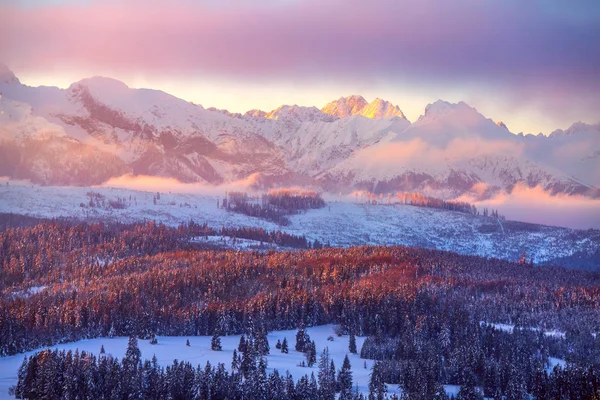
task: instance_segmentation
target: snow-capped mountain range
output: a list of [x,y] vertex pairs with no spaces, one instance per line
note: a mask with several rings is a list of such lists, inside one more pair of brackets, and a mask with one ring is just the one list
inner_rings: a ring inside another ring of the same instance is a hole
[[443,197],[455,197],[467,192],[484,196],[499,190],[510,192],[515,185],[540,186],[553,193],[580,194],[597,198],[600,194],[600,125],[575,124],[565,131],[558,130],[549,135],[514,135],[503,123],[490,120],[465,103],[452,104],[440,100],[428,106],[417,121],[410,123],[398,107],[380,98],[368,103],[362,96],[342,97],[321,108],[284,105],[272,111],[252,110],[242,114],[199,106],[157,90],[133,89],[114,79],[98,77],[81,80],[66,88],[25,86],[6,66],[0,66],[0,175],[26,179],[43,184],[92,185],[126,173],[176,178],[184,182],[199,182],[214,185],[242,180],[259,187],[279,185],[305,185],[335,192],[363,189],[379,193],[404,190],[435,191]]

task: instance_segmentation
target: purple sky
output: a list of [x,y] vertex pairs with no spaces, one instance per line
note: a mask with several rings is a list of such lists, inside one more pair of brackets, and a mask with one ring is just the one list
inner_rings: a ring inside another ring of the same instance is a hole
[[464,100],[492,118],[505,120],[512,131],[548,132],[578,120],[597,123],[600,119],[600,1],[516,0],[423,0],[419,1],[385,0],[358,0],[168,1],[90,1],[32,0],[0,5],[0,56],[26,83],[66,85],[74,80],[93,75],[112,75],[132,85],[163,89],[191,101],[241,112],[253,107],[271,109],[284,102],[321,106],[328,100],[360,91],[367,96],[388,98],[399,105],[413,121],[421,113],[426,103],[441,98],[452,101]]

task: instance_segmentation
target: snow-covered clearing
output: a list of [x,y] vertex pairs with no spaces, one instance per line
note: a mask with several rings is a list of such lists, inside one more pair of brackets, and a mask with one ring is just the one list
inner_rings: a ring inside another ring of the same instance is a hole
[[[488,325],[492,326],[497,329],[510,333],[512,333],[515,327],[515,324],[496,323],[492,323],[481,321],[481,325]],[[550,336],[565,339],[565,332],[560,331],[556,330],[543,330],[544,336]],[[526,329],[537,331],[542,331],[542,328],[528,327],[525,328]]]
[[567,367],[566,366],[566,361],[558,358],[553,357],[549,357],[549,364],[546,370],[549,375],[554,369],[557,365],[563,368]]
[[[167,337],[157,336],[158,344],[150,345],[148,340],[138,340],[143,359],[150,359],[155,354],[160,365],[164,367],[171,365],[174,359],[188,361],[194,365],[205,365],[208,360],[213,366],[217,363],[224,363],[227,369],[230,369],[234,349],[238,347],[240,335],[221,337],[222,351],[210,351],[211,336],[175,336]],[[338,370],[341,368],[344,357],[348,354],[352,367],[354,388],[357,384],[359,389],[367,394],[369,378],[374,361],[361,359],[358,355],[348,353],[349,336],[338,337],[335,333],[333,324],[307,328],[308,333],[315,342],[317,349],[317,358],[326,346]],[[304,354],[294,350],[296,330],[270,332],[268,338],[271,350],[268,356],[268,372],[277,369],[281,374],[288,370],[297,381],[304,375],[313,373],[317,376],[318,369],[316,365],[310,368],[297,366],[305,359]],[[98,355],[102,344],[107,354],[120,359],[124,356],[128,341],[127,337],[115,337],[84,340],[54,346],[50,349],[58,349],[86,351]],[[23,354],[13,356],[0,357],[0,399],[9,399],[8,392],[9,387],[17,383],[17,371],[24,358]],[[275,348],[277,341],[287,337],[290,349],[288,354],[283,354]],[[388,393],[398,393],[398,385],[388,385]],[[357,349],[361,348],[365,338],[357,337]],[[190,347],[185,346],[189,338]],[[328,340],[329,335],[333,337],[333,341]],[[25,355],[30,355],[35,352],[29,352]]]
[[[187,361],[195,365],[205,365],[208,360],[212,365],[223,363],[229,371],[234,350],[238,347],[240,335],[221,336],[222,351],[214,351],[210,349],[211,336],[157,336],[158,344],[152,346],[148,340],[138,340],[143,359],[150,359],[155,354],[159,363],[163,368],[171,364],[174,359]],[[347,353],[352,366],[353,386],[367,394],[370,374],[374,361],[361,359],[358,354],[352,354],[348,352],[349,339],[347,335],[339,337],[335,334],[335,325],[324,325],[305,329],[317,346],[317,358],[327,346],[338,371]],[[269,332],[268,337],[271,353],[267,356],[269,372],[276,369],[283,374],[288,370],[297,381],[304,375],[317,374],[319,367],[299,367],[300,363],[305,360],[304,354],[294,350],[296,330]],[[127,337],[108,338],[104,337],[56,345],[50,349],[86,351],[98,355],[101,346],[104,346],[106,353],[120,359],[124,356],[128,341]],[[0,399],[10,399],[8,392],[9,387],[17,383],[17,371],[25,355],[30,356],[33,352],[0,358]],[[277,341],[287,338],[290,350],[288,354],[283,354],[275,348]],[[566,361],[551,357],[548,373],[557,365],[566,366]],[[461,387],[456,385],[444,385],[446,393],[456,395]],[[389,394],[400,393],[398,385],[387,385]],[[356,337],[358,352],[364,343],[365,337]],[[500,324],[491,324],[506,331],[510,325]],[[190,347],[186,347],[186,340],[190,340]],[[327,339],[333,337],[332,341]]]
[[282,249],[286,248],[273,243],[261,242],[262,241],[224,236],[199,236],[191,239],[190,242],[200,244],[218,247],[229,248],[236,250],[259,250]]
[[[504,223],[502,230],[494,219],[450,211],[406,205],[367,205],[344,201],[329,201],[326,207],[291,216],[289,226],[282,227],[261,219],[231,212],[216,206],[223,196],[219,196],[194,193],[160,193],[160,199],[155,200],[156,192],[104,187],[97,188],[38,186],[23,182],[0,180],[0,212],[24,214],[37,217],[71,217],[82,219],[128,222],[154,220],[170,225],[176,225],[192,220],[215,228],[252,226],[272,230],[278,230],[337,246],[366,245],[407,245],[455,251],[459,253],[518,260],[524,251],[538,263],[575,254],[594,254],[600,247],[600,234],[594,231],[576,231],[572,229],[538,226],[532,231],[517,224]],[[120,209],[89,206],[90,199],[87,194],[91,191],[101,194],[108,204],[109,200],[125,199],[126,208]]]
[[33,295],[37,294],[45,290],[47,286],[34,286],[27,289],[20,291],[16,291],[11,294],[15,297],[26,298]]

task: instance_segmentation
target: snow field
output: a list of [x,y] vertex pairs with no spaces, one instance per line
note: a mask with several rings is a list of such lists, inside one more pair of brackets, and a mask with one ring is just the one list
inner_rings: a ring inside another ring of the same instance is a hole
[[[213,366],[222,362],[229,371],[234,351],[238,346],[241,335],[221,336],[222,351],[214,351],[210,349],[211,336],[157,336],[158,344],[154,345],[149,344],[149,340],[137,340],[143,359],[150,359],[156,354],[159,365],[165,367],[172,364],[174,359],[187,361],[195,366],[199,364],[204,366],[208,360]],[[357,386],[361,392],[368,393],[369,378],[374,361],[361,359],[358,354],[348,353],[349,336],[338,337],[334,331],[334,325],[325,325],[305,329],[315,343],[317,350],[317,361],[324,348],[327,347],[338,371],[341,367],[347,353],[352,366],[353,380],[353,387]],[[306,360],[304,354],[294,350],[296,330],[275,331],[268,334],[270,353],[267,357],[268,365],[267,374],[276,369],[283,375],[288,370],[297,382],[304,375],[314,373],[317,377],[318,369],[317,364],[312,367],[300,367],[299,364]],[[121,360],[126,352],[128,337],[119,337],[111,338],[103,337],[56,345],[49,349],[84,351],[98,355],[101,347],[104,346],[106,353]],[[17,371],[25,356],[33,355],[34,351],[12,356],[0,357],[0,399],[12,399],[8,394],[8,388],[17,383]],[[274,347],[279,339],[283,341],[284,337],[288,340],[289,354],[284,354]],[[388,393],[398,393],[398,385],[388,385]],[[356,337],[357,349],[361,348],[366,337]],[[186,347],[186,340],[190,340],[190,347]],[[333,341],[326,340],[329,336],[333,336]]]

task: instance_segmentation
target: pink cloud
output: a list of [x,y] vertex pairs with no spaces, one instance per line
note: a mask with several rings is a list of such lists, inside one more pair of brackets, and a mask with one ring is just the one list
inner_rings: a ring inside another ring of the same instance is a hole
[[[517,184],[511,193],[500,193],[489,199],[482,201],[477,201],[476,196],[468,195],[461,196],[456,200],[469,202],[476,205],[481,210],[486,207],[490,209],[498,209],[507,219],[548,225],[561,226],[580,229],[600,228],[600,200],[577,195],[553,195],[539,186],[531,188],[523,184]],[[474,188],[475,191],[482,188]]]
[[213,196],[220,196],[229,191],[252,191],[257,184],[260,178],[259,174],[250,174],[247,178],[221,185],[216,186],[207,184],[195,183],[185,183],[173,178],[143,175],[134,175],[128,174],[118,177],[112,178],[98,187],[109,187],[130,189],[134,190],[156,192],[156,191],[163,192],[189,193]]
[[478,138],[458,138],[454,139],[444,147],[433,146],[418,137],[413,139],[399,142],[382,142],[378,145],[366,148],[357,153],[358,159],[357,163],[365,165],[365,168],[382,171],[388,168],[392,171],[396,171],[398,165],[411,165],[415,163],[435,166],[444,161],[453,162],[458,162],[471,159],[476,156],[489,154],[498,155],[507,155],[518,157],[523,153],[524,147],[522,143],[516,143],[506,140],[485,140]]

